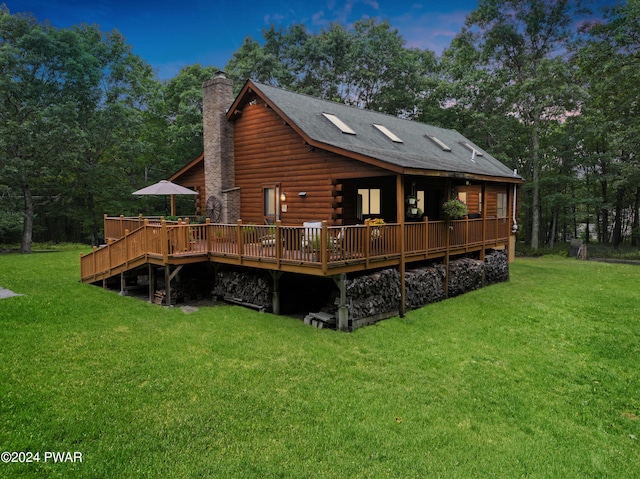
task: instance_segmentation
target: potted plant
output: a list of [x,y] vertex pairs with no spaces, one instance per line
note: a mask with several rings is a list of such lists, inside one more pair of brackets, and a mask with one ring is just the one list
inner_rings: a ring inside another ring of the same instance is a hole
[[242,226],[243,240],[245,243],[249,243],[257,241],[256,240],[257,232],[255,225],[251,224],[247,224],[249,225]]
[[468,214],[467,208],[464,202],[457,198],[446,201],[442,206],[443,211],[446,216],[451,219],[459,219],[463,217]]
[[383,218],[372,218],[367,220],[366,224],[368,224],[371,228],[371,239],[377,239],[381,238],[383,226],[387,225],[386,224]]

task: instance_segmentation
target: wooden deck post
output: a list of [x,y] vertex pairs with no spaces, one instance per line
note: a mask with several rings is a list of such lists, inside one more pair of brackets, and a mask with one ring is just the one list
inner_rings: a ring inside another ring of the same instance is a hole
[[280,313],[280,297],[279,284],[279,280],[283,273],[279,271],[269,271],[273,281],[272,306],[272,310],[274,314],[279,315]]
[[169,246],[169,242],[167,229],[166,220],[163,218],[161,221],[161,250],[163,257],[163,262],[165,265],[168,264]]
[[211,221],[209,217],[208,216],[205,220],[205,240],[206,250],[209,254],[212,250],[212,239],[213,235],[211,233]]
[[125,296],[126,294],[126,281],[125,274],[126,273],[122,272],[120,274],[120,289],[121,287],[119,294],[121,296]]
[[444,290],[445,298],[448,298],[448,290],[449,270],[450,248],[450,238],[451,226],[450,219],[447,219],[446,224],[445,233],[446,231],[446,241],[445,264],[445,277]]
[[346,275],[347,274],[343,273],[332,278],[338,287],[340,292],[339,300],[338,317],[338,330],[343,331],[349,331],[349,314],[347,305],[346,290]]
[[146,217],[143,221],[144,231],[143,243],[145,252],[147,255],[150,251],[151,246],[151,242],[149,239],[149,231],[150,231],[148,227],[149,225],[149,221]]
[[429,224],[428,217],[426,216],[424,217],[425,229],[425,251],[428,256],[429,253]]
[[276,263],[279,269],[281,264],[283,244],[281,234],[282,236],[282,225],[281,220],[276,220],[275,243],[275,249]]
[[[112,249],[110,246],[114,241],[113,239],[109,239],[106,241],[107,247],[107,257],[108,261],[107,268],[108,273],[109,277],[112,269],[113,260],[112,262]],[[98,272],[94,269],[94,274]],[[95,253],[94,255],[94,260],[95,258]]]
[[328,229],[327,231],[328,224],[325,219],[322,223],[320,239],[320,252],[322,268],[323,273],[326,274],[327,270],[327,266],[328,246],[329,248],[328,241]]
[[465,217],[465,233],[464,240],[465,250],[468,251],[469,247],[469,217],[467,214]]
[[[482,211],[482,247],[480,255],[480,260],[484,261],[485,256],[486,230],[487,202],[488,204],[486,193],[486,183],[482,183],[482,196],[483,200]],[[484,274],[483,276],[483,285],[484,283]]]
[[405,280],[406,267],[405,248],[406,250],[405,239],[405,222],[404,199],[404,183],[402,175],[398,174],[396,178],[397,202],[397,209],[398,221],[400,225],[399,232],[400,254],[400,263],[399,267],[400,277],[400,288],[401,296],[399,310],[399,314],[402,319],[405,315],[406,293],[406,278]]
[[93,246],[92,251],[92,274],[94,275],[94,279],[97,273],[96,256],[97,247],[95,246]]
[[364,246],[363,250],[365,255],[365,263],[366,269],[369,269],[370,256],[371,234],[371,229],[368,218],[367,220],[366,218],[365,223],[366,228],[364,236]]
[[[482,197],[483,201],[482,208],[482,247],[480,251],[480,259],[484,264],[485,259],[486,249],[486,234],[485,230],[486,224],[487,208],[486,183],[482,183]],[[486,270],[483,264],[481,283],[483,288],[486,284],[485,274]]]
[[124,237],[123,238],[124,243],[125,259],[124,257],[125,266],[128,270],[129,254],[129,249],[128,240],[129,230],[125,229]]
[[513,263],[515,260],[516,237],[516,235],[515,234],[511,234],[509,235],[508,244],[508,263]]
[[171,304],[171,285],[170,287],[171,278],[170,265],[167,263],[165,263],[164,271],[165,275],[165,299],[164,297],[165,306],[170,306]]
[[242,219],[238,219],[236,227],[237,231],[237,236],[238,252],[240,263],[242,263],[243,252],[244,248],[243,243],[243,236]]
[[153,265],[150,262],[148,265],[148,285],[149,299],[149,303],[153,303],[154,299],[155,291],[155,273]]
[[170,307],[171,303],[171,282],[175,276],[179,273],[183,266],[183,265],[177,266],[175,270],[171,274],[170,264],[165,264],[165,290],[166,294],[165,299],[165,305]]

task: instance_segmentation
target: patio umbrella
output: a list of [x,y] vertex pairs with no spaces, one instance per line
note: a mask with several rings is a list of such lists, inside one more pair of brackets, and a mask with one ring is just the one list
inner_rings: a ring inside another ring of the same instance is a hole
[[133,192],[133,195],[171,195],[171,215],[175,217],[175,195],[197,195],[197,192],[173,183],[167,180],[162,180],[157,183]]

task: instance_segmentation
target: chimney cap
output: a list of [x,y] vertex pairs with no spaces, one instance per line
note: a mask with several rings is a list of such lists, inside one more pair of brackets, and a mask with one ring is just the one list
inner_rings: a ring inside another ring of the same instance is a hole
[[215,71],[214,78],[227,78],[225,72],[221,70]]

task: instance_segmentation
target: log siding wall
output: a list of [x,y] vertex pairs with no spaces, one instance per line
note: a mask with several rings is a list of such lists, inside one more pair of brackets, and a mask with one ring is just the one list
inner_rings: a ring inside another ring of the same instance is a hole
[[[263,224],[264,219],[263,188],[279,185],[280,191],[286,194],[286,212],[281,212],[281,221],[285,224],[301,224],[305,221],[328,221],[330,225],[341,224],[342,201],[341,181],[345,179],[388,176],[389,172],[377,167],[321,150],[310,148],[296,132],[279,116],[262,102],[244,106],[241,116],[235,120],[234,143],[236,166],[236,186],[240,187],[241,197],[241,217],[245,223]],[[300,197],[299,192],[306,192],[306,197]]]
[[510,190],[509,187],[503,184],[498,185],[496,184],[487,184],[485,189],[486,203],[486,213],[488,217],[497,217],[497,199],[498,193],[503,193],[507,194],[507,216],[505,217],[510,217],[511,213],[511,207],[510,200],[511,196],[509,193]]
[[183,186],[194,190],[198,192],[198,194],[195,198],[195,214],[198,216],[202,216],[206,214],[206,201],[207,197],[205,187],[204,167],[202,166],[198,168],[192,168],[176,179],[175,182]]

